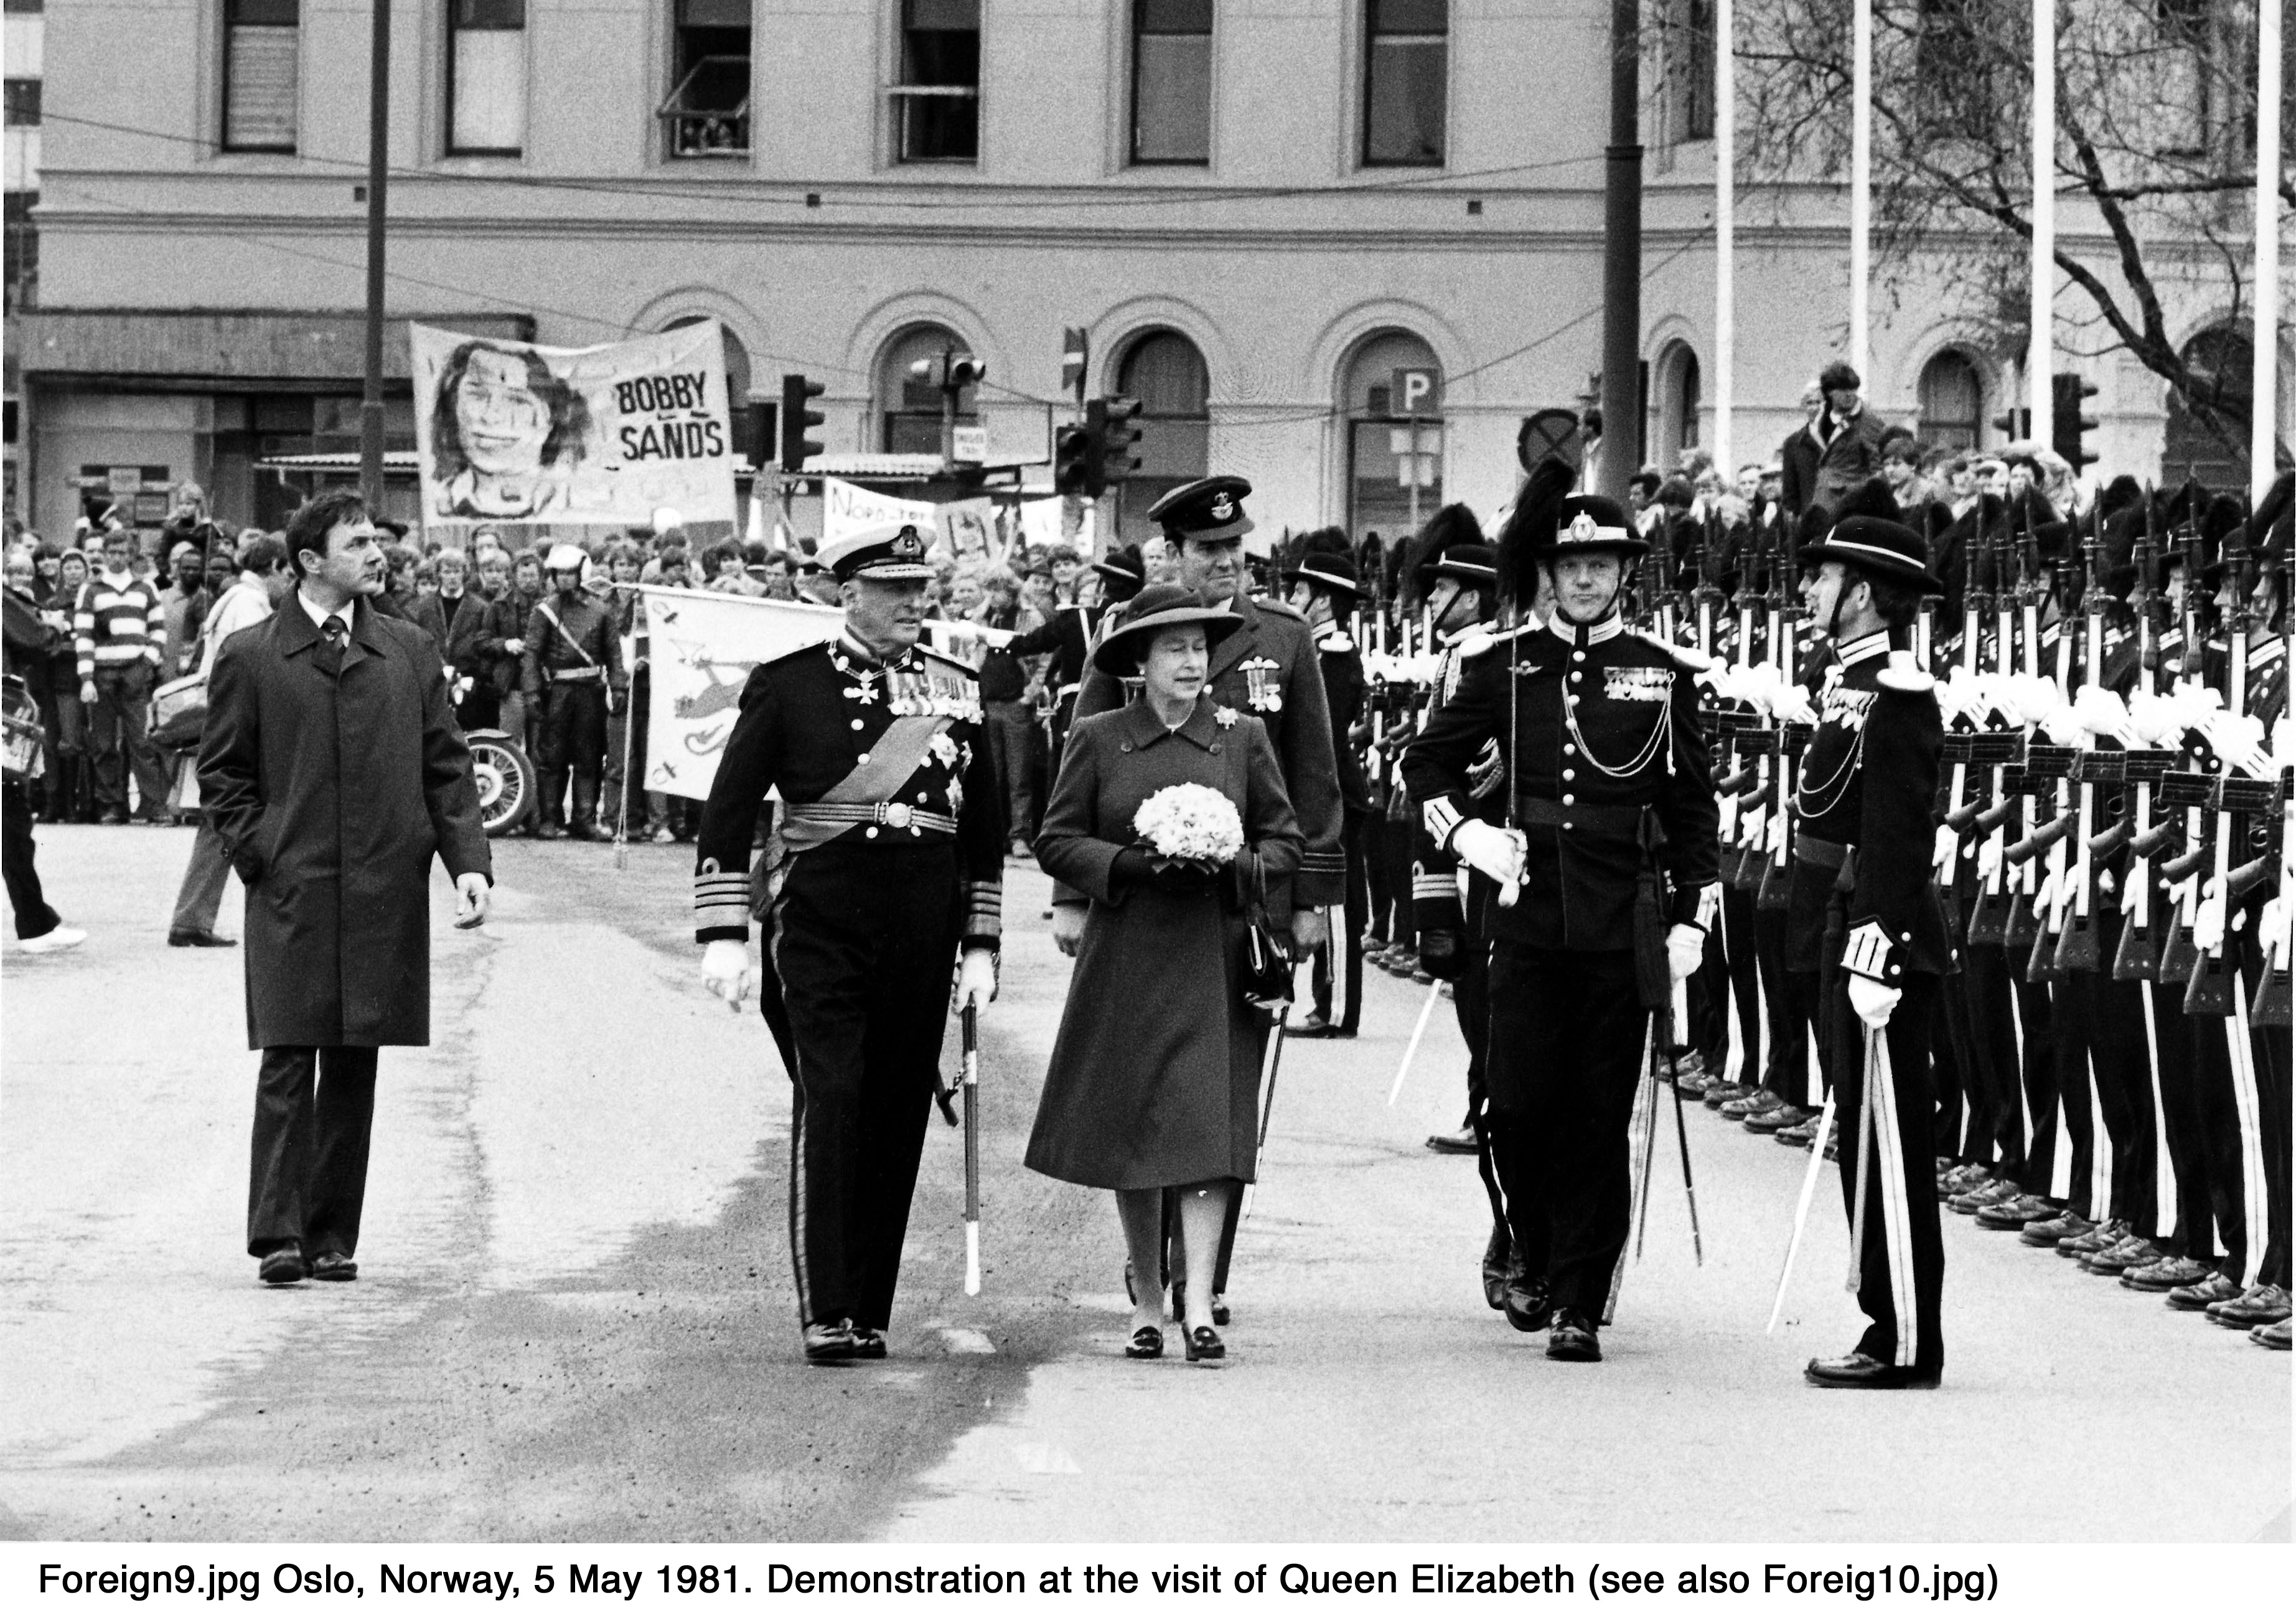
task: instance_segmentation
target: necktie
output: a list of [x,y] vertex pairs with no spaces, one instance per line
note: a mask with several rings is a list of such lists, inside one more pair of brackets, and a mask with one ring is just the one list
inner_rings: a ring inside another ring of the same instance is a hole
[[330,615],[322,625],[322,645],[318,656],[319,666],[332,676],[340,672],[342,653],[347,637],[346,627],[339,617]]

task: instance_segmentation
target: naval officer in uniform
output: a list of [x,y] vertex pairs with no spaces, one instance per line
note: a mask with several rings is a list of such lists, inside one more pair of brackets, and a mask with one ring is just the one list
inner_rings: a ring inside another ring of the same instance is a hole
[[759,808],[769,787],[783,800],[779,866],[766,874],[766,939],[795,1055],[791,1187],[793,1263],[806,1357],[817,1364],[883,1356],[910,1200],[933,1099],[954,970],[956,1004],[979,1007],[996,997],[1004,833],[973,671],[919,644],[929,567],[915,528],[877,528],[822,547],[818,558],[836,579],[846,619],[837,637],[760,665],[750,676],[702,816],[693,898],[706,983],[736,1005],[747,990],[751,852]]
[[[1486,1127],[1530,1295],[1522,1309],[1529,1325],[1550,1325],[1549,1359],[1599,1360],[1598,1326],[1630,1224],[1629,1123],[1652,1013],[1702,959],[1702,899],[1718,876],[1718,812],[1706,745],[1696,725],[1695,655],[1627,630],[1620,610],[1631,567],[1647,549],[1615,501],[1575,494],[1553,505],[1554,521],[1511,522],[1498,562],[1502,595],[1525,600],[1530,564],[1547,573],[1554,612],[1543,628],[1508,636],[1468,665],[1456,692],[1437,710],[1406,754],[1404,775],[1432,843],[1491,879],[1499,888],[1485,915],[1490,940]],[[1496,737],[1506,784],[1500,825],[1477,815],[1474,763]],[[1416,903],[1422,932],[1462,932],[1456,891],[1421,894]]]

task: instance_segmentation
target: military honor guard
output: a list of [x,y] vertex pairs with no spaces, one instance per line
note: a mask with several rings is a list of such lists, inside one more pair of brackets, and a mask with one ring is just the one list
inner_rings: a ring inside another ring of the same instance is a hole
[[769,788],[782,799],[777,866],[758,874],[759,908],[781,1006],[795,1061],[791,1180],[792,1256],[805,1356],[815,1364],[883,1357],[911,1197],[937,1083],[954,969],[956,1004],[977,1009],[996,997],[1004,831],[973,671],[919,645],[930,568],[914,527],[875,528],[822,547],[818,557],[837,582],[846,620],[836,638],[760,665],[750,674],[701,819],[693,898],[706,983],[737,1005],[750,981],[745,944],[752,911],[751,856],[759,810]]
[[1944,586],[1927,571],[1921,536],[1883,518],[1849,517],[1802,555],[1820,563],[1812,612],[1836,650],[1818,692],[1818,724],[1803,759],[1794,794],[1795,831],[1789,906],[1788,969],[1818,973],[1820,1055],[1842,1127],[1839,1164],[1867,1330],[1847,1356],[1810,1361],[1806,1377],[1821,1387],[1882,1389],[1938,1386],[1944,1356],[1939,1319],[1943,1260],[1934,1178],[1931,1045],[1948,948],[1932,869],[1943,725],[1933,681],[1914,663],[1910,636],[1923,595],[1943,595]]
[[[1615,501],[1576,494],[1519,509],[1497,562],[1502,598],[1528,599],[1530,568],[1543,571],[1554,593],[1554,613],[1540,628],[1506,636],[1466,666],[1457,691],[1434,714],[1406,757],[1405,776],[1432,843],[1491,879],[1487,1129],[1531,1292],[1525,1311],[1533,1328],[1550,1326],[1546,1355],[1562,1360],[1599,1360],[1599,1322],[1630,1228],[1628,1123],[1649,1052],[1652,1014],[1703,957],[1702,898],[1718,877],[1717,805],[1695,704],[1696,656],[1628,630],[1621,615],[1629,574],[1647,548]],[[1495,739],[1504,776],[1505,811],[1496,823],[1477,814],[1474,763]],[[1462,932],[1456,891],[1419,899],[1422,932]]]
[[[1171,489],[1149,509],[1177,559],[1177,579],[1205,606],[1223,608],[1242,620],[1212,652],[1206,687],[1212,702],[1259,719],[1275,749],[1305,847],[1292,884],[1292,914],[1275,922],[1289,924],[1292,944],[1300,950],[1320,947],[1326,933],[1325,908],[1344,901],[1343,802],[1329,713],[1314,635],[1305,619],[1291,606],[1250,595],[1242,552],[1243,537],[1254,528],[1242,505],[1252,487],[1242,478],[1219,474]],[[1122,678],[1097,667],[1086,677],[1075,713],[1078,720],[1125,706],[1130,698]],[[1225,1325],[1227,1271],[1242,1199],[1230,1196],[1215,1285],[1224,1300],[1214,1308],[1215,1322]],[[1112,612],[1101,628],[1103,637],[1117,632],[1124,619]]]
[[1350,735],[1363,714],[1368,689],[1361,652],[1349,630],[1363,601],[1363,590],[1345,535],[1334,528],[1310,536],[1295,565],[1283,571],[1288,604],[1306,619],[1315,637],[1331,722],[1342,801],[1342,850],[1346,861],[1342,932],[1328,934],[1311,959],[1312,1011],[1292,1032],[1301,1038],[1355,1038],[1358,1031],[1362,995],[1363,934],[1369,918],[1368,831],[1374,801],[1361,752]]

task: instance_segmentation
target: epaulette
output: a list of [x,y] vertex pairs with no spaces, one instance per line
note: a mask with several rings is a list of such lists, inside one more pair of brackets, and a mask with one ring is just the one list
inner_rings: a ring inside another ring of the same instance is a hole
[[1316,643],[1319,651],[1335,653],[1346,652],[1354,649],[1354,642],[1342,631],[1334,631],[1331,636]]
[[1933,692],[1937,686],[1934,678],[1922,669],[1885,667],[1876,676],[1877,683],[1884,688],[1905,694],[1917,695]]
[[1544,627],[1537,623],[1528,623],[1503,630],[1481,626],[1464,636],[1447,649],[1456,653],[1462,662],[1483,656]]
[[1640,630],[1629,630],[1629,634],[1635,638],[1655,649],[1665,653],[1678,669],[1693,674],[1705,672],[1714,666],[1714,659],[1693,648],[1679,645],[1660,637]]
[[939,670],[960,675],[969,680],[978,680],[980,672],[969,664],[959,659],[939,651],[921,641],[916,645],[915,650],[923,660],[939,666]]

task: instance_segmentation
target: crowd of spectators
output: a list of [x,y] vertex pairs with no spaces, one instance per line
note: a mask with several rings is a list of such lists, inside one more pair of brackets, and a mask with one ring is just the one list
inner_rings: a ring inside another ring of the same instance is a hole
[[[6,546],[6,588],[31,605],[53,634],[49,651],[29,661],[25,678],[45,729],[46,776],[32,791],[36,812],[45,820],[176,825],[193,819],[187,753],[153,740],[152,694],[206,667],[211,615],[262,551],[279,549],[280,535],[216,522],[199,486],[184,484],[157,533],[128,528],[112,516],[83,519],[70,545],[17,530]],[[525,669],[530,622],[549,591],[544,564],[549,546],[574,543],[585,554],[585,585],[611,616],[630,659],[629,696],[608,719],[595,820],[567,828],[577,835],[689,841],[698,825],[698,803],[644,790],[647,675],[637,587],[645,584],[834,606],[837,588],[802,540],[788,547],[673,530],[529,540],[520,530],[478,527],[427,541],[387,521],[390,579],[375,609],[422,627],[441,650],[464,731],[500,730],[539,760],[539,719]],[[1071,547],[1019,546],[1004,559],[935,555],[927,615],[1025,634],[1047,623],[1064,604],[1093,602],[1100,580]],[[1031,840],[1048,785],[1052,658],[976,647],[1014,839]]]

